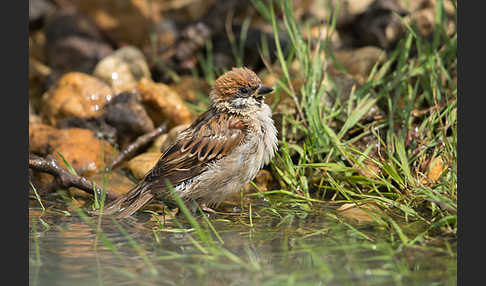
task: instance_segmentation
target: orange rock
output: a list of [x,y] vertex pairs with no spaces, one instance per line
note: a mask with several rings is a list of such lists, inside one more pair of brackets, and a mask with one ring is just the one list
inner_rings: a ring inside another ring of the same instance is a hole
[[47,154],[51,152],[52,148],[49,143],[50,143],[51,138],[55,137],[58,130],[50,126],[42,124],[29,124],[29,151],[34,153]]
[[[435,182],[439,179],[443,172],[447,169],[447,165],[445,165],[441,157],[436,157],[436,158],[432,160],[429,166],[427,173],[427,177],[429,181]],[[422,182],[425,183],[425,181]]]
[[135,178],[139,180],[143,178],[148,171],[155,165],[160,157],[161,157],[162,153],[150,152],[146,153],[144,153],[137,156],[133,158],[129,161],[127,165],[130,170],[133,174]]
[[340,206],[336,211],[342,216],[346,218],[354,221],[358,224],[366,223],[368,222],[372,222],[375,220],[373,216],[377,216],[382,211],[377,205],[372,202],[366,202],[362,203],[357,203],[359,204],[351,203],[346,203]]
[[103,106],[112,99],[112,89],[105,83],[99,79],[83,73],[77,72],[70,72],[61,77],[56,84],[47,91],[42,97],[43,105],[42,112],[51,124],[55,125],[57,121],[71,116],[84,118],[97,116],[101,115]]
[[[88,176],[100,170],[108,165],[114,159],[116,151],[106,142],[102,142],[96,138],[90,130],[84,129],[72,128],[68,129],[60,130],[57,137],[52,141],[52,145],[56,146],[55,150],[53,154],[57,161],[64,167],[64,162],[57,152],[61,153],[69,164],[81,175]],[[104,163],[102,160],[104,157]]]
[[66,160],[76,171],[79,175],[86,176],[92,175],[108,165],[113,160],[116,155],[116,150],[107,143],[99,140],[95,137],[92,131],[85,129],[74,128],[66,129],[58,129],[48,126],[40,124],[29,125],[29,151],[31,152],[45,155],[51,153],[62,167],[66,168],[63,160],[58,153],[59,151]]
[[146,108],[147,112],[156,126],[160,125],[165,119],[169,120],[169,125],[174,126],[191,122],[193,118],[193,115],[180,97],[175,91],[168,86],[162,83],[156,83],[143,77],[139,82],[137,86],[138,91],[142,94],[142,102]]
[[128,178],[116,172],[112,172],[110,173],[105,173],[104,175],[99,173],[92,176],[89,179],[94,181],[98,186],[103,187],[103,186],[107,189],[111,191],[121,195],[129,191],[135,184]]
[[192,101],[196,100],[197,96],[196,94],[198,91],[207,96],[209,95],[210,88],[206,81],[202,80],[203,79],[198,79],[192,76],[184,75],[180,77],[180,81],[169,86],[177,93],[178,93],[183,100]]

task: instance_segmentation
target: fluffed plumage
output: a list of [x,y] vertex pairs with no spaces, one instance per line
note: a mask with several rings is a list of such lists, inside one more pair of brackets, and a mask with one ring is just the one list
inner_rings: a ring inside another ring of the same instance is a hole
[[114,214],[119,218],[128,217],[144,206],[155,197],[163,197],[169,194],[166,184],[167,180],[172,185],[181,198],[211,205],[218,204],[252,180],[260,169],[272,159],[277,147],[277,132],[271,118],[271,110],[263,101],[264,95],[272,91],[270,87],[264,86],[254,72],[246,68],[234,68],[217,79],[210,94],[211,105],[208,110],[199,116],[187,129],[180,133],[173,145],[166,150],[156,164],[132,190],[106,205],[103,214]]

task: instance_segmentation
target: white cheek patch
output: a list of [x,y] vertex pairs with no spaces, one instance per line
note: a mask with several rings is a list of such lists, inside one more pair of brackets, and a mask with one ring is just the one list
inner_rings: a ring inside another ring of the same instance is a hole
[[254,98],[249,97],[247,98],[235,98],[230,100],[229,102],[231,107],[238,109],[245,108],[249,106],[257,104],[257,103]]

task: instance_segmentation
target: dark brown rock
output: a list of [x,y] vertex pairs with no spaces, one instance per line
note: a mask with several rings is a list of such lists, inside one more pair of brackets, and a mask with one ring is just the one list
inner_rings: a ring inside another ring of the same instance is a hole
[[36,29],[41,28],[45,18],[50,14],[54,12],[55,8],[55,7],[50,1],[44,0],[29,0],[29,29]]
[[391,49],[405,33],[405,27],[395,13],[401,16],[407,16],[409,13],[401,4],[398,0],[375,0],[371,2],[367,0],[361,1],[346,1],[347,5],[351,5],[355,2],[359,3],[364,2],[357,10],[360,13],[353,12],[346,14],[346,17],[341,17],[337,24],[337,28],[343,38],[347,39],[348,45],[355,46],[377,46],[384,49]]
[[117,144],[117,129],[110,125],[106,123],[102,117],[93,117],[85,118],[73,117],[69,117],[58,121],[56,127],[60,129],[78,128],[83,129],[87,129],[92,131],[96,138],[107,141],[109,144],[113,145]]
[[73,12],[58,12],[48,21],[45,28],[47,59],[47,63],[57,74],[61,74],[72,71],[91,73],[96,64],[103,58],[112,52],[112,48],[104,39],[92,21],[87,17],[81,14]]
[[110,102],[104,107],[103,119],[117,130],[118,138],[118,143],[123,146],[132,141],[139,136],[154,130],[154,123],[148,115],[140,101],[140,95],[135,93],[125,92],[119,94]]

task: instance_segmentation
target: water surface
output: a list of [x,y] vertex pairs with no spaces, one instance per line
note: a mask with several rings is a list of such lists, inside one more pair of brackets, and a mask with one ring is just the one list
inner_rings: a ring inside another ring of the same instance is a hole
[[205,242],[183,217],[179,219],[187,231],[181,229],[171,220],[160,230],[156,222],[150,220],[150,214],[140,213],[129,219],[116,221],[106,217],[100,220],[96,217],[81,217],[76,211],[64,212],[66,205],[47,204],[46,211],[42,211],[33,201],[30,208],[29,275],[30,285],[456,285],[457,266],[454,247],[450,249],[417,246],[398,248],[385,230],[373,224],[353,224],[340,219],[333,209],[324,209],[317,214],[305,215],[290,212],[286,216],[271,214],[263,208],[253,210],[251,221],[247,215],[237,216],[210,215],[210,219],[219,239],[200,216],[198,221],[214,243]]

